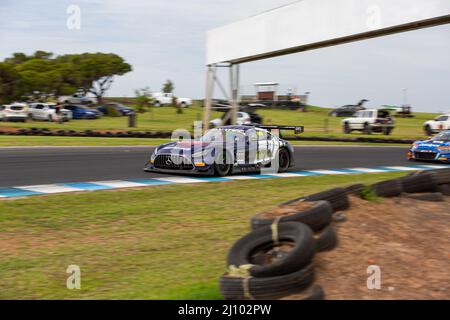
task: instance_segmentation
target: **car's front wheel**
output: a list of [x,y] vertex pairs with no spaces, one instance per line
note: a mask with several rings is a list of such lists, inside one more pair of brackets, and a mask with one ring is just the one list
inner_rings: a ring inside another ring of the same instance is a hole
[[426,125],[428,126],[425,126],[424,131],[425,129],[425,134],[429,136],[433,135],[432,134],[432,131],[430,125]]

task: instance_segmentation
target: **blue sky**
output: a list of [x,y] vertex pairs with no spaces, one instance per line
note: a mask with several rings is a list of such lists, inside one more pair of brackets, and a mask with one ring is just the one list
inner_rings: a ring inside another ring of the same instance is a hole
[[[50,51],[58,54],[82,52],[114,52],[124,57],[134,68],[133,72],[117,79],[109,93],[113,96],[133,95],[134,89],[148,86],[158,92],[166,78],[175,81],[176,95],[197,98],[203,97],[205,84],[205,39],[207,30],[293,1],[291,0],[216,0],[212,1],[202,0],[146,0],[96,0],[72,1],[60,0],[23,1],[0,0],[0,60],[16,52],[31,53],[38,49]],[[332,107],[356,102],[364,97],[370,100],[369,105],[376,107],[385,104],[401,104],[403,99],[402,88],[408,88],[408,101],[419,111],[450,111],[450,26],[447,25],[298,54],[242,65],[242,82],[245,92],[252,93],[252,82],[276,81],[294,88],[299,93],[310,91],[312,104]],[[81,30],[70,30],[65,26],[68,16],[66,12],[68,5],[78,5],[81,10]]]

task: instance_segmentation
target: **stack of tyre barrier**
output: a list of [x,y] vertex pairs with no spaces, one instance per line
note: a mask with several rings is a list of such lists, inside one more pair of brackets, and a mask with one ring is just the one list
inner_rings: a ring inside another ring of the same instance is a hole
[[450,196],[450,168],[448,169],[439,169],[427,171],[410,173],[412,174],[398,179],[388,180],[372,185],[371,188],[376,195],[380,197],[397,197],[403,194],[404,196],[420,200],[429,201],[443,201],[443,196]]
[[[349,200],[346,189],[338,188],[331,190],[292,200],[280,205],[279,209],[290,209],[292,213],[288,215],[269,217],[260,214],[255,216],[251,220],[251,232],[236,242],[230,250],[227,259],[228,273],[221,277],[220,282],[221,291],[225,299],[233,300],[252,299],[277,299],[287,296],[306,292],[304,299],[311,300],[323,299],[325,294],[321,287],[313,284],[314,280],[314,257],[317,252],[329,251],[336,248],[338,241],[336,232],[332,225],[333,213],[349,208]],[[305,209],[294,210],[295,206],[303,203]]]
[[304,300],[317,300],[326,298],[322,288],[314,284],[314,257],[316,253],[333,250],[338,244],[337,234],[331,222],[346,221],[342,211],[350,207],[349,195],[365,198],[368,191],[380,197],[391,197],[404,196],[426,201],[443,201],[443,195],[450,196],[450,168],[411,173],[406,177],[379,182],[368,187],[362,184],[357,184],[344,188],[337,188],[292,200],[281,204],[280,209],[293,209],[299,204],[308,204],[302,208],[287,215],[269,216],[261,214],[254,216],[251,220],[251,232],[236,242],[230,250],[227,259],[228,272],[220,278],[220,286],[223,297],[228,300],[240,300],[249,299],[264,300],[277,299],[295,294],[305,293]]

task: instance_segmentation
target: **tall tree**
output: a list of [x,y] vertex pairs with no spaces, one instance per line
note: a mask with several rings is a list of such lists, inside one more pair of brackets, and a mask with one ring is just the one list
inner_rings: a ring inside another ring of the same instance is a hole
[[0,62],[0,103],[7,103],[14,100],[18,99],[22,95],[22,91],[21,78],[19,73],[14,69],[14,65],[10,63],[6,62]]
[[163,93],[173,93],[174,89],[174,84],[171,80],[167,80],[164,84],[162,89]]
[[102,103],[102,99],[104,95],[110,88],[116,76],[123,75],[131,71],[132,69],[131,65],[125,62],[123,58],[115,54],[95,53],[85,53],[80,55],[72,55],[72,62],[76,68],[77,79],[80,83],[79,87],[84,91],[95,95],[99,103]]

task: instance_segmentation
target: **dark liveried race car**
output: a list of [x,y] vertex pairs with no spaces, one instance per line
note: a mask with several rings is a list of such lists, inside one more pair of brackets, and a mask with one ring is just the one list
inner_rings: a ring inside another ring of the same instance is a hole
[[450,130],[447,130],[440,133],[432,138],[428,140],[422,141],[418,141],[414,143],[408,154],[408,159],[412,161],[438,161],[446,163],[450,163]]
[[152,172],[198,174],[225,176],[238,172],[247,172],[256,171],[277,173],[285,171],[294,165],[294,148],[285,140],[275,134],[281,130],[291,130],[297,134],[303,132],[304,128],[300,126],[296,127],[288,126],[224,126],[207,131],[205,135],[197,139],[186,139],[161,145],[155,149],[144,169],[146,171]]

